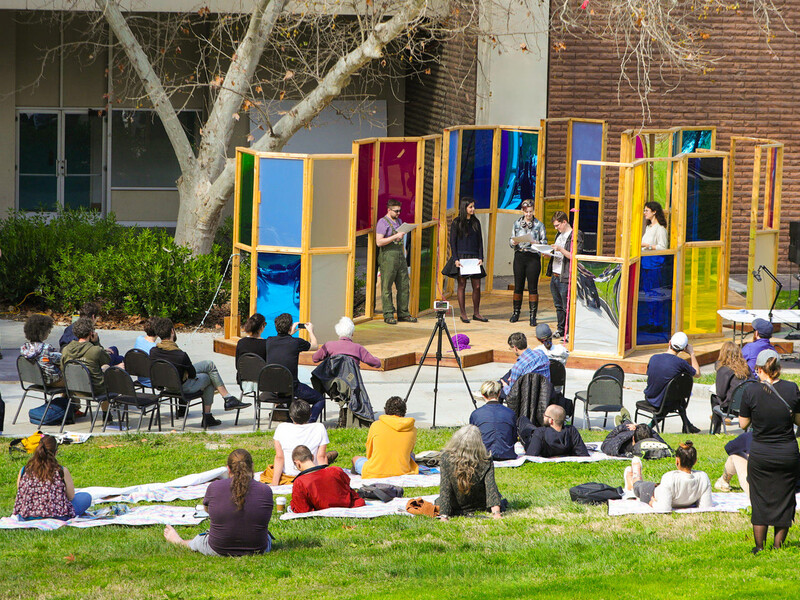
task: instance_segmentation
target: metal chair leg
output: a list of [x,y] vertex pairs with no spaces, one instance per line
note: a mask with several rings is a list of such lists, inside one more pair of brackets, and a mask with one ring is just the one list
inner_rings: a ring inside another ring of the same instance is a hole
[[22,398],[19,405],[14,418],[12,422],[12,424],[16,424],[17,420],[23,404],[28,393],[28,390],[25,390]]

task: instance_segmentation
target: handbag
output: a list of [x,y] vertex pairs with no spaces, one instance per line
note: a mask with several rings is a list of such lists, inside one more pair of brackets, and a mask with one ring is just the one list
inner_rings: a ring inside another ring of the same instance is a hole
[[358,491],[358,493],[362,498],[367,499],[379,500],[386,503],[395,498],[402,497],[404,494],[404,490],[402,487],[390,484],[380,483],[362,486]]

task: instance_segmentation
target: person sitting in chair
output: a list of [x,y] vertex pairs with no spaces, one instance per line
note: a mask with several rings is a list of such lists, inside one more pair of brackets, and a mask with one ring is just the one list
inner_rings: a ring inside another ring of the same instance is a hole
[[20,347],[20,354],[38,363],[42,370],[45,384],[52,387],[60,387],[64,385],[62,372],[60,367],[61,353],[56,351],[54,347],[46,342],[52,330],[54,322],[50,316],[41,314],[32,314],[27,320],[24,326],[24,335],[28,341]]
[[380,478],[419,473],[419,468],[412,455],[417,436],[414,417],[406,417],[406,402],[398,396],[392,396],[387,401],[384,408],[385,413],[370,426],[366,444],[366,456],[355,456],[352,460],[354,473],[362,475],[365,479]]
[[[649,361],[647,369],[647,385],[644,391],[645,398],[654,408],[659,408],[662,404],[668,383],[680,373],[687,373],[694,377],[700,377],[700,367],[693,348],[689,343],[687,335],[683,332],[676,332],[670,340],[668,352],[653,355]],[[690,422],[685,411],[681,408],[679,412],[682,420],[684,433],[698,433],[699,429]],[[691,365],[677,355],[682,352],[689,353]],[[649,426],[654,427],[656,422],[652,421]]]
[[517,458],[514,446],[517,439],[516,413],[510,408],[499,403],[501,384],[496,381],[486,381],[481,385],[480,392],[486,404],[471,413],[468,424],[477,426],[480,431],[483,442],[487,450],[491,453],[493,460],[512,460]]
[[[96,336],[92,319],[85,317],[81,317],[73,325],[73,331],[77,339],[70,342],[63,348],[61,356],[61,370],[64,371],[66,363],[73,360],[80,362],[86,365],[91,375],[92,386],[96,395],[101,396],[105,395],[104,377],[103,372],[110,367],[110,356],[102,347],[94,343]],[[120,365],[122,369],[125,365]]]
[[296,513],[304,513],[334,507],[351,508],[365,506],[365,501],[350,486],[350,477],[339,467],[322,464],[315,464],[313,455],[309,448],[304,445],[298,445],[293,450],[291,455],[294,466],[299,472],[293,481],[292,494],[290,506],[292,511]]
[[537,339],[542,345],[536,349],[545,354],[549,360],[557,361],[565,365],[569,354],[569,352],[565,346],[561,344],[553,344],[553,333],[549,325],[545,323],[541,323],[536,326],[535,334]]
[[752,325],[754,338],[752,342],[745,344],[742,348],[742,354],[750,369],[754,378],[756,374],[756,360],[759,353],[763,350],[776,350],[770,341],[774,329],[772,323],[764,319],[758,318],[753,320]]
[[380,368],[382,362],[370,353],[361,345],[356,343],[352,340],[355,330],[355,325],[351,318],[344,316],[335,325],[335,333],[340,339],[324,343],[314,354],[312,358],[313,362],[317,363],[321,362],[330,356],[342,355],[347,355],[374,368]]
[[589,453],[577,429],[571,425],[565,425],[566,413],[562,407],[557,405],[549,405],[545,411],[543,419],[545,426],[536,428],[525,415],[519,418],[518,426],[520,439],[525,447],[525,454],[529,456],[539,456],[545,458],[564,456],[589,456]]
[[[79,318],[87,318],[91,320],[93,327],[96,326],[101,309],[100,305],[94,302],[88,302],[83,305],[79,311]],[[69,343],[78,339],[74,331],[74,327],[75,323],[66,327],[59,341],[59,345],[62,352]],[[119,366],[122,368],[121,364],[124,360],[115,346],[112,346],[104,350],[109,354],[111,366]],[[94,329],[90,340],[92,344],[102,348],[97,334]]]
[[501,400],[507,396],[517,379],[528,373],[538,373],[550,381],[549,357],[539,348],[533,350],[527,347],[527,339],[524,333],[516,332],[510,335],[508,339],[509,349],[517,355],[517,360],[508,373],[500,381],[503,387],[500,397]]

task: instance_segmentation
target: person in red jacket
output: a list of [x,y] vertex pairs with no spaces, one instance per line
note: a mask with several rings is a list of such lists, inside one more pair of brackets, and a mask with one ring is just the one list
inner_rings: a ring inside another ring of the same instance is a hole
[[311,452],[305,445],[299,445],[292,452],[293,463],[300,472],[294,479],[290,506],[292,511],[296,513],[303,513],[335,507],[350,508],[364,506],[365,502],[350,486],[350,478],[340,467],[325,465],[315,465]]

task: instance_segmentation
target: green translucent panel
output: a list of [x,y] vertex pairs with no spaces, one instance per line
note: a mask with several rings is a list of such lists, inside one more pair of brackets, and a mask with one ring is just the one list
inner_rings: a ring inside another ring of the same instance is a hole
[[254,176],[255,156],[248,153],[240,153],[240,174],[238,183],[239,189],[239,230],[238,239],[239,243],[250,245],[252,241],[252,223],[254,180]]
[[436,249],[435,238],[436,226],[432,226],[422,230],[421,237],[421,252],[420,273],[419,296],[419,303],[418,307],[420,311],[432,308],[434,281],[434,272],[433,268],[435,259]]
[[718,292],[720,272],[720,261],[721,247],[686,247],[684,257],[683,323],[682,330],[688,334],[712,333],[717,331]]

